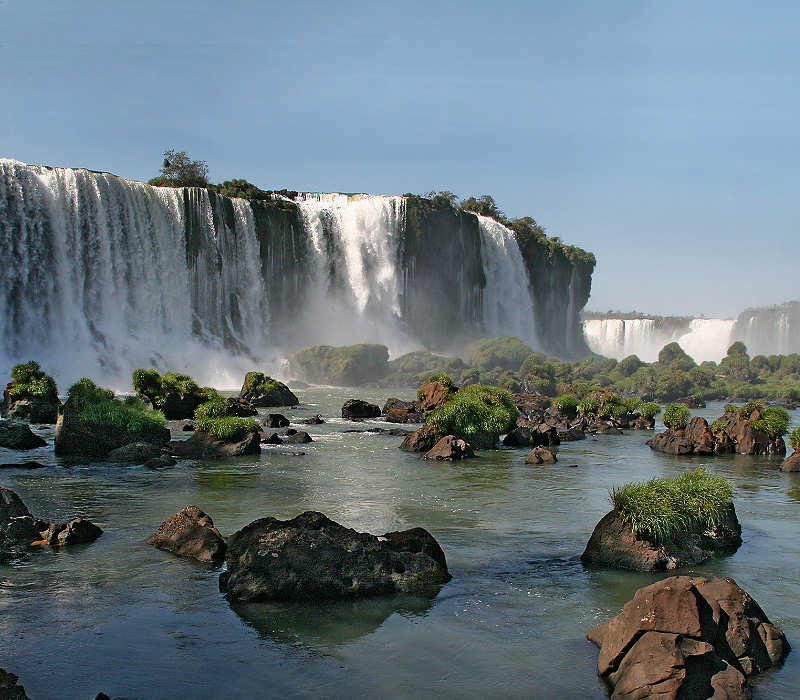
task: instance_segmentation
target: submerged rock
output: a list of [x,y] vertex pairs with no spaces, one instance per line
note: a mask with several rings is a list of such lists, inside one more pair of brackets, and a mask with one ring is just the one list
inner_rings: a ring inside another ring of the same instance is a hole
[[439,461],[451,461],[474,457],[476,456],[469,443],[464,440],[453,435],[447,435],[436,442],[433,448],[428,451],[425,455],[425,459]]
[[45,468],[45,465],[35,461],[26,461],[21,463],[4,463],[0,464],[0,469],[11,469],[15,468],[26,469],[36,469]]
[[156,532],[146,539],[148,543],[160,549],[205,563],[219,563],[225,558],[226,544],[224,538],[214,525],[211,518],[195,505],[185,507],[162,523]]
[[757,603],[730,578],[694,578],[677,575],[638,590],[619,615],[591,629],[586,637],[599,647],[598,673],[613,691],[612,698],[724,698],[735,700],[752,697],[746,678],[782,663],[790,647],[782,631],[770,622]]
[[381,413],[379,406],[359,399],[349,399],[343,404],[341,412],[342,418],[350,420],[360,420],[380,417]]
[[46,441],[39,436],[33,433],[28,425],[23,422],[12,420],[0,420],[0,447],[16,450],[28,450],[47,445]]
[[313,441],[311,437],[307,432],[303,431],[297,431],[287,436],[286,443],[301,444],[309,443]]
[[241,439],[229,440],[217,439],[205,432],[196,430],[189,439],[182,441],[172,441],[169,445],[170,451],[180,457],[195,459],[217,459],[238,456],[248,454],[260,454],[260,433],[249,433]]
[[724,516],[715,528],[699,532],[685,532],[677,534],[672,540],[661,543],[652,542],[632,529],[615,509],[602,518],[595,528],[581,558],[584,563],[602,564],[613,567],[638,571],[664,571],[698,564],[715,555],[733,553],[742,544],[741,527],[732,503]]
[[226,558],[227,570],[220,575],[220,589],[230,601],[297,599],[310,600],[420,591],[429,586],[442,584],[450,580],[444,554],[436,541],[426,530],[419,528],[377,536],[344,527],[318,512],[308,511],[286,522],[270,517],[256,520],[229,537]]
[[439,433],[430,425],[424,425],[417,430],[406,436],[399,448],[410,452],[429,452],[434,446],[443,436]]
[[306,418],[303,422],[304,424],[313,425],[317,425],[324,424],[325,420],[318,414],[312,417]]
[[557,459],[553,452],[544,447],[540,446],[533,449],[526,457],[524,461],[525,464],[552,464],[557,462]]

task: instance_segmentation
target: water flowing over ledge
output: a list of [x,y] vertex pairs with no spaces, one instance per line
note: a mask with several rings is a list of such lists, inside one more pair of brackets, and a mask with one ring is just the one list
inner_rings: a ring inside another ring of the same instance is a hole
[[537,349],[563,354],[579,354],[583,347],[577,317],[588,296],[591,268],[581,272],[578,294],[574,267],[519,248],[512,232],[495,221],[451,207],[438,209],[422,198],[333,194],[305,194],[255,202],[224,197],[205,189],[156,187],[89,170],[35,166],[0,158],[0,254],[6,262],[0,269],[0,371],[5,372],[14,363],[35,357],[65,382],[86,374],[117,388],[129,387],[131,369],[142,366],[189,371],[202,382],[228,388],[238,384],[246,368],[277,368],[283,354],[313,343],[382,342],[394,355],[422,347],[445,352],[479,336],[517,335]]

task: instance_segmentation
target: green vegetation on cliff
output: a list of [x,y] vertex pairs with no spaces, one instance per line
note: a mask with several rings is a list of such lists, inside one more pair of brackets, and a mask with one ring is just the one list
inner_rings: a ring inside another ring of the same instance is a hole
[[37,399],[57,404],[58,400],[57,386],[53,378],[44,373],[36,361],[15,365],[11,372],[12,381],[7,390],[7,396],[9,400]]
[[611,498],[614,507],[626,523],[639,534],[656,543],[665,542],[683,533],[700,532],[715,527],[731,509],[733,492],[731,485],[724,478],[713,476],[699,468],[674,478],[654,479],[644,483],[632,483],[612,489]]
[[318,383],[327,383],[344,386],[351,386],[374,381],[385,375],[388,369],[388,350],[386,346],[375,344],[360,344],[349,346],[339,346],[319,345],[310,347],[295,353],[288,358],[291,371],[296,377],[306,381]]

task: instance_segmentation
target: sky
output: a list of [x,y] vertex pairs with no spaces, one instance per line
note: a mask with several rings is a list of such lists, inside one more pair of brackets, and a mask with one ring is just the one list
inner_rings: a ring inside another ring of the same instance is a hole
[[800,142],[800,4],[792,2],[511,1],[473,2],[246,2],[74,0],[70,2],[0,0],[0,155],[31,163],[102,170],[144,181],[158,174],[163,151],[173,148],[208,163],[211,181],[244,178],[263,188],[396,194],[448,189],[463,197],[489,193],[510,217],[532,215],[552,235],[596,253],[597,263],[588,309],[732,317],[744,308],[800,298],[796,250],[799,238]]

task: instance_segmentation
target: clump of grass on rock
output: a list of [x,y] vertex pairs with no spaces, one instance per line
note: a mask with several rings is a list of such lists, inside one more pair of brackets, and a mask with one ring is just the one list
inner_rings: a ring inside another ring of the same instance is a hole
[[660,543],[672,540],[676,535],[686,532],[701,532],[715,527],[728,513],[732,504],[733,488],[724,478],[710,475],[702,467],[673,478],[658,478],[642,483],[630,483],[612,490],[611,501],[622,519],[637,533],[653,542]]
[[468,441],[473,440],[482,445],[495,444],[500,435],[513,429],[519,412],[514,403],[512,395],[509,391],[482,385],[471,385],[460,390],[443,406],[433,411],[428,418],[428,422],[441,434],[453,434]]
[[228,407],[227,401],[221,397],[217,397],[200,405],[195,411],[195,418],[197,430],[206,433],[215,439],[228,442],[232,442],[244,439],[247,435],[259,432],[260,428],[258,422],[251,418],[240,418],[227,415]]
[[663,420],[665,426],[670,429],[677,430],[685,429],[690,419],[691,415],[689,408],[683,404],[675,403],[671,403],[665,410]]

